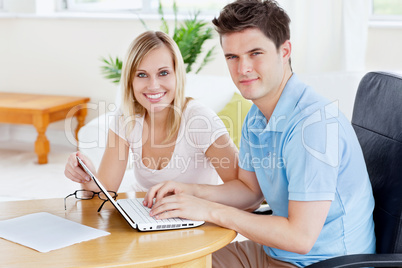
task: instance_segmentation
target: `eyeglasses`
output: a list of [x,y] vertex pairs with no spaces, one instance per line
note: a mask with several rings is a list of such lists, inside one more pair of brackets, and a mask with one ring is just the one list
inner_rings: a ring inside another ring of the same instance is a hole
[[[66,199],[71,196],[75,196],[76,199],[83,200],[88,200],[94,198],[95,195],[98,195],[99,199],[104,200],[104,201],[99,208],[97,212],[100,212],[103,206],[108,200],[108,199],[104,193],[102,192],[97,192],[86,190],[76,190],[74,193],[70,194],[64,198],[64,206],[66,211]],[[112,198],[116,200],[117,195],[118,196],[116,192],[112,191],[108,191]]]

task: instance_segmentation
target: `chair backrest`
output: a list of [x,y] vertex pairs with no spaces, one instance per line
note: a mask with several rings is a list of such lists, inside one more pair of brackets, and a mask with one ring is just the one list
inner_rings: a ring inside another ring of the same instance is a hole
[[373,190],[375,201],[374,217],[376,238],[377,238],[377,253],[402,253],[402,77],[393,74],[377,72],[370,72],[363,77],[359,85],[355,100],[352,119],[352,123],[362,148]]

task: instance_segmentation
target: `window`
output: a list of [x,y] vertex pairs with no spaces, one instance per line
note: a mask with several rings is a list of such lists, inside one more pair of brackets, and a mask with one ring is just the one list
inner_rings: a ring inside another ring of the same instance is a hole
[[61,4],[63,9],[74,11],[120,11],[138,10],[142,8],[142,4],[146,0],[62,0]]
[[372,18],[375,20],[402,20],[402,0],[372,0]]
[[[221,10],[227,3],[232,2],[228,0],[222,0],[218,1],[214,0],[201,0],[197,1],[191,0],[176,0],[176,3],[181,13],[186,13],[193,12],[198,10],[202,11],[203,14],[210,14],[215,13]],[[173,4],[173,0],[161,0],[161,2],[163,6],[167,11],[171,11],[172,9]],[[152,0],[153,3],[154,1],[156,8],[158,5],[158,0]]]
[[[157,13],[159,4],[159,0],[59,0],[61,8],[65,10],[74,11],[94,12],[119,11],[140,11],[143,13]],[[229,0],[222,0],[218,1],[214,0],[201,0],[197,1],[191,0],[176,0],[179,12],[182,14],[188,14],[196,11],[200,11],[204,14],[211,14],[216,13],[225,5],[231,1]],[[174,0],[160,0],[162,4],[164,13],[169,14],[173,14],[173,4]]]

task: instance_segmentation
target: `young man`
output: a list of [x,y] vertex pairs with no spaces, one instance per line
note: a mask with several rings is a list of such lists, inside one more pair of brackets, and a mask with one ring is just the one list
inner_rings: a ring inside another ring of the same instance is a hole
[[[152,197],[157,199],[150,213],[158,218],[179,217],[208,221],[232,229],[247,237],[249,241],[230,244],[213,255],[213,267],[302,267],[321,260],[340,255],[359,253],[373,253],[375,249],[374,225],[372,215],[374,204],[371,187],[361,149],[353,129],[348,121],[338,110],[336,106],[317,94],[309,87],[301,82],[293,72],[290,63],[291,49],[289,25],[290,19],[274,0],[240,0],[227,5],[213,22],[221,38],[221,43],[232,79],[243,96],[254,103],[244,122],[240,147],[239,178],[218,186],[169,183],[157,185],[148,192],[144,202],[147,206],[152,206]],[[273,211],[272,216],[254,214],[246,211],[255,208],[265,198]]]

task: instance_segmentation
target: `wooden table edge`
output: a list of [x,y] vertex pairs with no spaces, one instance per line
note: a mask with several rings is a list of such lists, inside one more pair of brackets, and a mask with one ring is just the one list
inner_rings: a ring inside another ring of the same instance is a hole
[[[224,228],[211,223],[206,222],[204,225],[196,228],[201,228],[211,226],[228,230],[226,234],[220,237],[220,239],[206,247],[202,247],[193,251],[184,253],[179,255],[172,256],[162,259],[156,259],[133,263],[129,262],[119,263],[115,265],[113,264],[107,264],[103,267],[175,267],[212,267],[209,265],[201,265],[198,263],[212,263],[212,253],[222,248],[234,240],[237,234],[234,230]],[[29,201],[44,202],[49,203],[60,202],[64,198],[41,198],[41,199],[6,201],[0,202],[0,206],[7,206],[7,203],[23,203]],[[21,216],[19,212],[5,217],[7,219],[9,219]],[[125,193],[119,193],[119,198],[130,198],[133,196],[129,196]],[[87,264],[81,267],[99,267],[96,265]],[[31,213],[37,213],[39,211],[36,207]],[[1,221],[4,217],[0,217]],[[193,264],[197,262],[197,266]],[[142,193],[138,196],[141,197]]]

